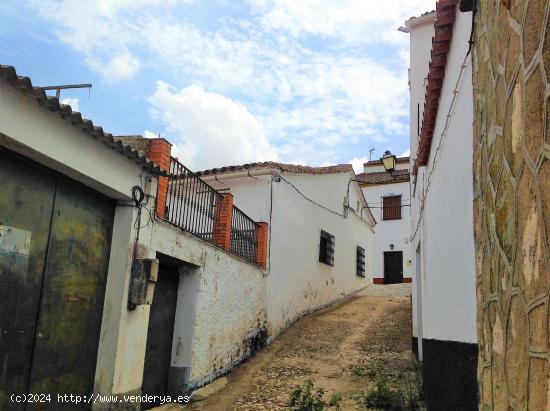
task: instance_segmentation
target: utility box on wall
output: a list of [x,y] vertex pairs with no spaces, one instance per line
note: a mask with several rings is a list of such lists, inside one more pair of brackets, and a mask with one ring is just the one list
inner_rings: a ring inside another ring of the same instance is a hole
[[132,266],[130,285],[129,289],[128,306],[128,310],[134,310],[136,306],[145,304],[150,305],[153,300],[154,286],[158,277],[159,259],[135,259]]

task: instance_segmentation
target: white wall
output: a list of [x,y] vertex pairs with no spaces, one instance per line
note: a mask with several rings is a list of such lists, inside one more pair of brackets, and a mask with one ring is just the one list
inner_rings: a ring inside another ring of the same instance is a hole
[[266,324],[265,300],[266,290],[266,278],[259,268],[235,257],[187,233],[178,230],[166,223],[160,222],[153,226],[151,234],[150,253],[160,252],[188,263],[180,272],[177,308],[172,350],[172,366],[190,368],[188,385],[195,386],[208,382],[240,361],[250,353],[251,341]]
[[410,152],[411,164],[417,153],[419,133],[421,129],[429,65],[431,49],[432,45],[431,40],[435,33],[433,21],[434,23],[435,16],[430,17],[432,18],[424,19],[422,24],[412,26],[410,30],[410,68],[409,72],[410,94]]
[[[418,181],[413,202],[411,227],[413,235],[419,219],[421,199],[426,196],[425,208],[418,231],[411,245],[413,251],[421,244],[422,282],[421,286],[423,338],[474,343],[477,341],[476,332],[475,268],[474,261],[472,195],[472,142],[473,102],[470,57],[468,60],[464,78],[459,88],[458,99],[436,162],[434,158],[444,127],[463,59],[467,51],[471,25],[471,14],[457,11],[451,48],[447,58],[446,74],[441,95],[428,165],[419,169]],[[425,49],[426,44],[414,44],[416,37],[413,29],[411,51],[417,46]],[[415,316],[418,296],[416,292],[413,300]],[[435,164],[436,168],[428,185],[428,177]],[[411,146],[416,138],[411,129]],[[426,69],[426,61],[417,63]],[[429,41],[424,36],[417,41]]]
[[[373,274],[375,278],[384,278],[384,252],[389,251],[403,251],[403,278],[413,278],[413,269],[410,244],[409,245],[410,229],[410,208],[406,205],[410,204],[409,182],[401,182],[403,183],[385,184],[363,187],[363,191],[373,214],[377,222],[375,229],[373,252]],[[402,219],[383,221],[382,197],[391,195],[401,195],[401,200],[402,206],[401,213]],[[394,244],[394,249],[390,250],[390,244]],[[371,172],[369,167],[366,171]]]
[[[189,369],[187,384],[191,386],[206,383],[248,355],[258,335],[266,326],[266,279],[262,270],[167,223],[150,220],[148,213],[142,212],[138,257],[157,258],[157,251],[185,262],[180,277],[172,354],[172,367]],[[134,162],[89,136],[45,108],[4,81],[0,81],[0,144],[101,192],[114,199],[129,200],[132,186],[143,184],[149,208],[153,210],[156,191],[156,179],[146,173]],[[131,312],[127,308],[128,292],[136,231],[135,226],[137,210],[125,201],[116,205],[96,370],[94,393],[139,394],[141,387],[149,317],[149,305],[141,305]],[[110,405],[95,404],[96,409]]]
[[[157,258],[157,252],[180,260],[182,264],[179,275],[178,298],[172,348],[171,366],[187,370],[186,381],[172,381],[176,386],[191,388],[208,382],[229,369],[250,354],[252,340],[265,328],[266,320],[265,300],[266,290],[266,279],[261,269],[163,221],[148,222],[148,216],[143,214],[138,258]],[[110,262],[96,376],[95,391],[101,393],[140,393],[146,347],[150,305],[139,305],[133,312],[127,309],[133,242],[135,231],[132,225],[124,224],[115,231],[112,255],[117,257]],[[128,223],[136,221],[135,209],[121,206],[120,211],[124,217],[118,220]],[[95,409],[101,409],[101,405],[96,405]]]
[[[306,312],[316,309],[365,286],[372,282],[372,250],[373,233],[369,226],[354,213],[350,212],[347,218],[336,215],[307,201],[286,182],[274,183],[274,197],[271,252],[271,269],[268,281],[267,313],[271,334],[275,334],[289,325]],[[331,209],[337,212],[343,212],[343,201],[350,174],[333,174],[328,177],[318,175],[283,174],[283,176],[303,192],[309,187],[308,193],[318,192],[316,198],[320,204],[331,204]],[[318,262],[320,233],[321,229],[335,236],[335,250],[334,267]],[[366,251],[366,278],[356,276],[356,246],[362,246]],[[334,199],[330,202],[322,201],[330,197]],[[352,197],[349,204],[355,204]]]
[[[217,187],[230,187],[234,197],[234,203],[252,218],[270,223],[270,250],[267,283],[267,313],[269,336],[273,337],[304,314],[328,304],[335,300],[364,287],[372,282],[372,263],[371,250],[373,238],[373,231],[367,222],[360,219],[356,213],[350,210],[347,217],[330,212],[305,199],[292,185],[313,201],[343,215],[343,206],[349,180],[354,178],[351,173],[342,173],[317,175],[313,174],[281,173],[282,179],[278,182],[271,180],[271,175],[257,176],[255,180],[249,177],[222,181],[226,184],[209,182]],[[321,229],[335,236],[335,266],[331,267],[318,261],[320,234]],[[358,277],[356,273],[356,249],[358,245],[366,249],[366,278]],[[349,205],[356,210],[358,199],[363,208],[365,204],[356,183],[351,183]],[[367,219],[367,210],[363,210],[363,217]],[[271,188],[273,193],[271,206]]]

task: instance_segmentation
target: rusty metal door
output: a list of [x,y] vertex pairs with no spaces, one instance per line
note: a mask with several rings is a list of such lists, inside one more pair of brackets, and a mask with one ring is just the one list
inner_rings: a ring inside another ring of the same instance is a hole
[[[142,394],[162,396],[167,395],[169,371],[171,363],[172,343],[176,310],[178,285],[179,278],[177,272],[160,265],[157,282],[155,286],[153,301],[150,311],[142,387]],[[142,409],[148,409],[157,404],[142,404]]]
[[[11,403],[8,396],[13,393],[92,394],[93,388],[102,313],[114,207],[109,199],[77,183],[49,171],[5,150],[0,148],[0,296],[2,303],[0,307],[0,409],[23,409],[24,405]],[[56,409],[60,407],[55,400],[47,408]],[[33,409],[32,404],[27,404],[27,409]]]

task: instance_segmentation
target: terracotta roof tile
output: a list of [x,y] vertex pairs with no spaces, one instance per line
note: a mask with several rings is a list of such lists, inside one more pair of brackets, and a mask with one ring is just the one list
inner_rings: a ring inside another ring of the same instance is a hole
[[25,76],[18,76],[14,67],[6,65],[0,65],[0,78],[6,81],[15,88],[20,90],[25,94],[33,98],[43,107],[53,112],[59,113],[60,117],[67,122],[80,129],[89,136],[101,142],[112,149],[151,172],[158,175],[163,175],[166,173],[145,156],[128,146],[126,146],[119,140],[113,139],[112,134],[104,132],[102,128],[93,124],[92,120],[84,119],[79,112],[73,111],[69,105],[61,104],[58,98],[47,95],[42,88],[33,86],[30,78]]
[[374,185],[383,184],[405,182],[409,181],[410,177],[409,170],[395,170],[392,174],[384,171],[380,172],[361,173],[356,176],[360,183],[361,184],[369,185],[370,184]]
[[453,26],[456,16],[456,5],[459,0],[439,0],[436,4],[436,19],[434,23],[435,34],[432,38],[431,60],[429,66],[428,79],[427,83],[420,139],[417,155],[418,165],[424,167],[427,163],[429,158],[431,147],[431,143],[437,115],[441,90],[443,85],[447,60],[447,54],[450,48],[450,44],[452,37]]
[[353,171],[353,168],[351,164],[341,164],[332,166],[320,167],[315,167],[281,163],[268,161],[270,162],[258,162],[232,166],[228,166],[201,171],[194,173],[200,176],[216,175],[241,171],[264,169],[278,169],[286,172],[310,174],[323,174],[340,173]]

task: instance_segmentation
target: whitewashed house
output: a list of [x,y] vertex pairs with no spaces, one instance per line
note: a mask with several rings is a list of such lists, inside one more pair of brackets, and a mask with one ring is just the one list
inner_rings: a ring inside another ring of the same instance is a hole
[[476,372],[477,362],[476,303],[472,199],[473,111],[471,56],[469,50],[472,14],[460,12],[456,0],[441,0],[436,3],[436,11],[408,20],[400,30],[410,34],[410,138],[412,167],[411,178],[411,250],[415,275],[413,283],[413,331],[417,341],[418,356],[423,362],[424,390],[429,409],[464,410],[477,410],[477,393]]
[[264,162],[209,170],[198,173],[201,178],[222,192],[232,194],[236,205],[257,221],[266,221],[269,226],[267,269],[267,322],[269,338],[273,338],[284,329],[305,314],[325,306],[366,286],[372,282],[372,262],[371,251],[373,244],[375,222],[350,164],[325,167],[311,167],[270,162]]
[[412,282],[412,262],[409,242],[410,234],[410,214],[409,157],[395,158],[394,170],[386,171],[381,160],[374,160],[364,163],[364,172],[356,175],[371,210],[377,222],[373,244],[373,284],[387,284],[407,282]]
[[[265,258],[268,225],[256,222],[230,205],[226,199],[170,157],[170,143],[163,139],[115,138],[36,86],[26,77],[18,76],[13,66],[0,66],[0,298],[0,327],[2,334],[0,341],[0,409],[22,409],[26,404],[8,402],[12,393],[24,394],[29,391],[42,393],[79,395],[83,403],[91,395],[125,394],[130,395],[181,395],[221,374],[266,343],[266,293]],[[136,398],[130,403],[94,402],[94,409],[137,409],[149,407]],[[312,290],[300,289],[305,295]]]

